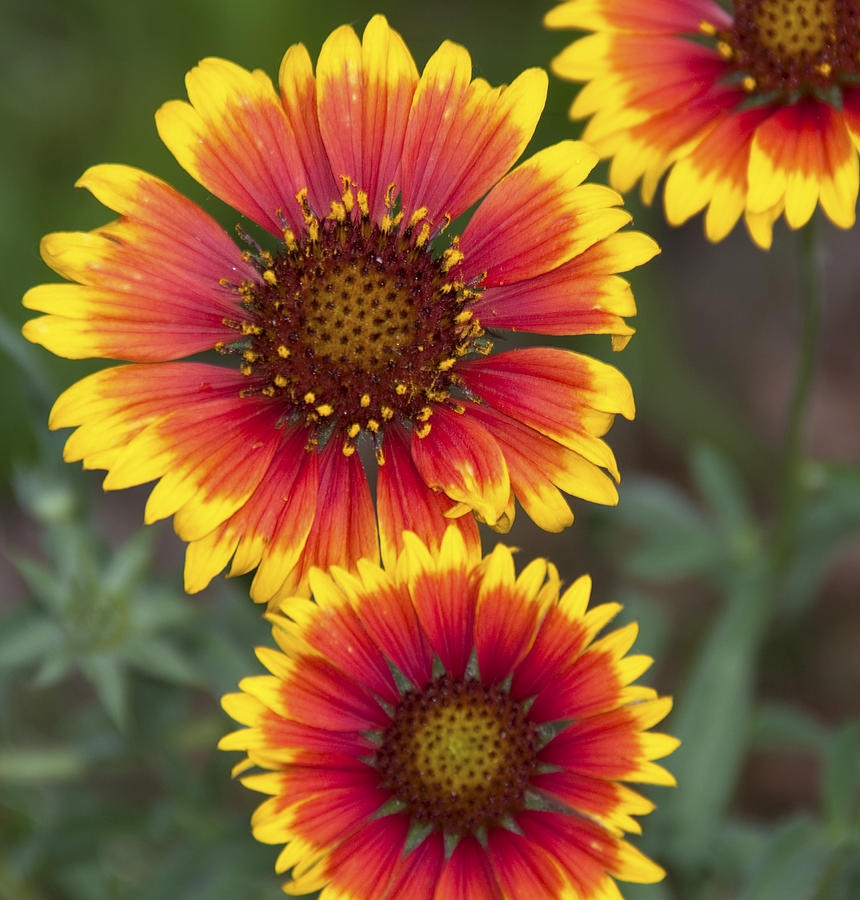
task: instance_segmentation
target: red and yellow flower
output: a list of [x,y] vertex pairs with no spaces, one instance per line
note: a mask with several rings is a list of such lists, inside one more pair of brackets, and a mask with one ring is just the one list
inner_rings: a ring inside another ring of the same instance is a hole
[[[188,542],[186,587],[196,592],[232,560],[231,575],[257,569],[251,595],[262,602],[300,590],[312,565],[352,565],[361,557],[395,557],[405,528],[436,544],[451,521],[477,546],[476,516],[502,530],[511,524],[515,497],[540,527],[559,531],[573,520],[563,492],[601,503],[616,503],[617,464],[603,437],[615,415],[634,416],[630,385],[614,367],[562,349],[531,347],[493,352],[489,332],[608,333],[619,348],[633,331],[623,319],[635,312],[629,284],[616,274],[642,264],[658,249],[640,232],[618,232],[630,219],[615,191],[582,181],[598,159],[592,149],[571,140],[545,149],[511,170],[533,133],[546,97],[546,74],[530,69],[502,89],[472,78],[469,54],[446,41],[420,74],[400,36],[378,15],[359,39],[350,27],[339,28],[324,42],[315,71],[304,45],[291,46],[281,63],[278,92],[267,77],[220,59],[206,59],[187,75],[189,102],[169,101],[155,116],[162,139],[188,173],[252,222],[236,244],[204,211],[153,175],[121,165],[96,165],[78,181],[121,218],[90,233],[51,233],[41,244],[45,262],[74,284],[46,284],[28,291],[24,305],[48,314],[25,324],[24,335],[65,357],[108,357],[132,363],[98,372],[69,388],[53,407],[51,428],[76,427],[65,448],[66,459],[107,470],[105,489],[122,488],[158,479],[145,508],[147,522],[173,515],[177,533]],[[441,247],[442,232],[483,197],[467,226]],[[211,350],[235,356],[233,367],[182,359]],[[360,455],[370,463],[379,463],[376,512]]]
[[[284,890],[298,895],[325,887],[320,897],[361,900],[519,900],[620,898],[614,879],[645,882],[658,881],[664,872],[626,841],[623,834],[642,830],[633,816],[649,813],[654,805],[622,782],[674,783],[671,774],[654,762],[678,746],[674,738],[647,730],[666,716],[672,701],[633,683],[652,662],[647,656],[627,655],[636,635],[635,623],[596,637],[619,610],[617,603],[588,608],[590,580],[583,576],[562,594],[555,566],[536,559],[516,576],[511,551],[500,544],[484,559],[451,527],[434,553],[409,532],[394,570],[361,560],[357,572],[311,570],[312,600],[291,597],[271,619],[279,649],[259,648],[256,654],[271,674],[247,678],[222,703],[229,714],[246,727],[223,738],[219,747],[247,754],[234,770],[248,787],[269,795],[252,817],[253,834],[261,842],[285,845],[276,862],[277,872],[293,871]],[[247,775],[253,765],[267,771]]]
[[705,229],[709,240],[721,241],[743,215],[753,240],[764,249],[771,245],[773,223],[782,213],[792,229],[806,224],[818,204],[835,224],[846,229],[854,226],[859,177],[857,149],[860,144],[860,4],[852,0],[735,0],[733,14],[712,0],[566,0],[547,14],[546,23],[553,28],[575,28],[595,32],[574,42],[553,61],[553,70],[563,78],[587,82],[571,108],[572,118],[591,117],[583,135],[605,156],[612,156],[611,183],[625,193],[642,177],[642,197],[650,204],[662,175],[668,171],[664,192],[666,219],[678,225],[707,207]]

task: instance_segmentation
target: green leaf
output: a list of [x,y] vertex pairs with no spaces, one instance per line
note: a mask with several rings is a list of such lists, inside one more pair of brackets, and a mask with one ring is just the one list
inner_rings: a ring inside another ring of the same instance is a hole
[[11,783],[42,783],[77,779],[82,775],[86,767],[86,759],[77,749],[60,747],[50,748],[24,748],[0,750],[0,782]]
[[33,685],[38,688],[44,688],[54,685],[67,675],[75,666],[75,660],[63,652],[48,657],[44,659],[33,677]]
[[860,722],[854,721],[845,724],[837,731],[830,742],[825,756],[822,783],[822,802],[825,819],[836,835],[844,835],[855,821],[860,799]]
[[80,669],[94,687],[100,701],[118,730],[124,731],[127,721],[127,690],[126,675],[118,660],[113,655],[101,654],[94,654],[79,660]]
[[657,479],[638,479],[625,486],[618,509],[622,520],[636,533],[640,543],[627,557],[625,564],[627,571],[635,577],[664,581],[685,578],[713,569],[725,554],[706,521],[684,494],[667,483]]
[[653,884],[633,884],[625,883],[621,885],[621,890],[625,900],[672,900],[672,895],[665,881]]
[[109,596],[131,593],[152,562],[153,529],[139,529],[119,550],[115,551],[104,568],[100,579],[102,592]]
[[795,550],[784,574],[780,610],[793,615],[800,615],[814,599],[831,560],[841,545],[860,530],[860,472],[851,469],[828,466],[816,465],[808,467],[805,473],[807,484],[799,514]]
[[828,868],[839,852],[839,848],[828,842],[821,828],[814,822],[802,818],[787,823],[776,832],[763,858],[740,894],[739,900],[812,900],[818,896],[818,889],[827,876]]
[[698,655],[675,715],[668,722],[666,730],[680,738],[683,744],[666,763],[676,777],[679,787],[664,800],[664,815],[669,821],[671,854],[679,866],[695,868],[707,859],[718,824],[734,791],[739,770],[747,745],[752,705],[754,666],[764,618],[766,575],[763,568],[750,573],[735,585],[726,606],[709,632],[705,645]]
[[55,610],[62,607],[67,601],[68,593],[68,585],[53,573],[47,570],[44,564],[30,558],[12,553],[9,558],[24,580],[34,597],[46,603],[50,608]]
[[691,455],[691,470],[697,486],[703,498],[714,514],[720,525],[729,533],[745,531],[751,527],[751,513],[743,489],[736,472],[716,450],[707,445],[697,445]]
[[762,705],[754,711],[751,733],[751,742],[759,749],[799,750],[818,754],[822,753],[827,743],[828,733],[826,728],[809,714],[797,708],[786,704],[771,703]]
[[198,685],[201,681],[200,673],[171,645],[164,640],[156,638],[139,638],[127,643],[122,650],[123,658],[139,670],[169,682],[187,685]]
[[6,615],[0,621],[0,668],[11,668],[38,662],[56,651],[64,638],[57,625],[45,616],[30,609],[23,608]]

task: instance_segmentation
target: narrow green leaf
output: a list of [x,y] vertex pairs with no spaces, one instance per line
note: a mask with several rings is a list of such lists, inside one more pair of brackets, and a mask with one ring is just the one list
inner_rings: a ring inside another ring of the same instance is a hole
[[693,476],[703,498],[722,527],[729,533],[743,531],[750,527],[751,517],[749,506],[737,474],[722,456],[711,446],[700,444],[693,449],[690,463]]
[[76,749],[59,747],[51,748],[24,748],[0,750],[0,782],[9,783],[41,783],[68,780],[80,777],[85,770],[86,764],[84,756]]
[[822,803],[825,819],[837,835],[844,835],[855,821],[860,805],[860,721],[853,721],[845,724],[836,732],[830,742],[825,755],[822,783]]
[[101,654],[94,654],[79,661],[81,670],[94,687],[100,701],[118,730],[124,731],[127,720],[127,692],[126,675],[118,660],[113,655]]
[[786,704],[771,703],[762,705],[754,711],[751,733],[751,743],[760,749],[773,748],[783,750],[796,750],[818,754],[824,751],[828,737],[827,729],[819,722],[803,710]]
[[638,546],[626,557],[625,568],[635,577],[658,580],[673,580],[691,576],[713,569],[725,554],[708,524],[697,509],[681,491],[658,479],[638,479],[626,485],[618,509],[622,521],[633,530],[639,540]]
[[51,609],[58,609],[66,600],[68,589],[67,585],[53,573],[48,570],[43,563],[18,554],[10,554],[9,558],[27,585],[34,597],[46,603]]
[[825,879],[829,865],[839,852],[838,848],[828,841],[817,823],[803,819],[797,819],[787,823],[776,832],[768,849],[741,892],[739,900],[811,900],[817,897],[819,887]]
[[153,529],[139,529],[125,544],[112,555],[101,576],[101,587],[104,594],[111,596],[122,593],[130,593],[139,581],[152,561]]
[[54,653],[61,643],[63,638],[61,631],[55,623],[43,615],[27,607],[5,615],[0,622],[0,668],[11,668],[39,662],[48,655]]
[[707,858],[718,824],[733,792],[748,740],[753,690],[754,665],[762,626],[766,584],[764,571],[757,568],[736,585],[725,608],[709,632],[706,643],[697,657],[685,691],[665,729],[682,740],[681,746],[666,763],[678,780],[678,790],[670,793],[662,805],[671,835],[670,852],[679,865],[695,867]]
[[139,638],[126,643],[122,650],[122,654],[125,660],[139,670],[167,681],[185,685],[198,685],[201,680],[200,674],[193,665],[182,656],[178,650],[166,641],[154,638]]

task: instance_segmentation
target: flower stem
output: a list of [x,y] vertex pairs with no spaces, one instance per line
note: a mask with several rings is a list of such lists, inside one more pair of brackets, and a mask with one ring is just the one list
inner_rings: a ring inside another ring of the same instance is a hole
[[793,551],[800,508],[803,483],[804,443],[804,426],[813,377],[820,324],[821,287],[820,257],[816,235],[815,222],[813,218],[801,231],[799,237],[798,270],[802,319],[801,324],[801,340],[794,384],[783,443],[777,516],[772,548],[773,575],[777,582]]

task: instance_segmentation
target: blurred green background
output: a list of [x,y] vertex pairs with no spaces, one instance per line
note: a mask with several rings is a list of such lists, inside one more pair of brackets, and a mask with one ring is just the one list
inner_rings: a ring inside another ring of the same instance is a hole
[[[546,66],[573,36],[542,30],[546,2],[399,3],[184,0],[117,3],[106,0],[4,0],[0,33],[0,105],[5,137],[0,143],[2,431],[0,445],[0,900],[86,900],[180,898],[254,900],[280,896],[273,849],[255,844],[247,822],[258,798],[228,780],[233,760],[213,747],[231,725],[217,702],[242,676],[260,671],[250,648],[270,638],[244,582],[218,579],[198,597],[181,594],[182,547],[167,523],[141,528],[146,489],[103,495],[99,475],[61,463],[62,436],[47,434],[47,412],[59,391],[101,364],[60,360],[20,339],[22,293],[33,284],[56,279],[39,259],[38,241],[46,231],[94,228],[112,215],[72,184],[92,163],[123,162],[153,171],[193,197],[230,228],[237,218],[187,177],[157,138],[152,114],[164,100],[184,96],[183,73],[203,56],[220,55],[275,75],[285,48],[301,40],[315,56],[326,34],[347,21],[360,31],[373,12],[383,12],[404,37],[420,67],[445,37],[464,43],[472,53],[474,72],[494,83],[508,82],[527,66]],[[617,422],[609,437],[624,474],[618,510],[574,504],[577,522],[563,535],[544,535],[521,515],[508,539],[527,558],[547,554],[568,580],[587,570],[595,576],[595,602],[618,599],[641,625],[639,649],[655,656],[656,666],[644,679],[678,700],[666,729],[686,739],[669,764],[681,786],[646,791],[659,805],[636,842],[670,871],[661,886],[622,886],[629,899],[849,900],[860,896],[858,781],[860,690],[860,419],[858,415],[860,274],[857,234],[816,223],[826,299],[810,410],[798,539],[773,588],[766,563],[777,490],[779,450],[798,347],[797,236],[778,225],[771,253],[756,251],[741,229],[717,247],[704,242],[700,220],[674,231],[630,196],[636,226],[656,236],[664,253],[632,278],[639,307],[638,335],[613,361],[632,379],[639,409],[635,423]],[[531,149],[580,133],[565,114],[576,87],[551,78],[548,104]],[[573,341],[575,348],[609,358],[608,340]]]

